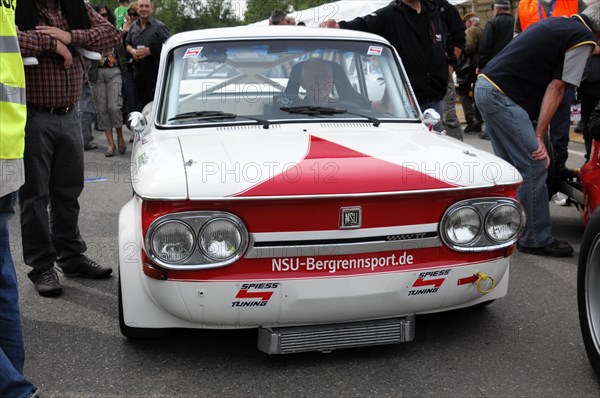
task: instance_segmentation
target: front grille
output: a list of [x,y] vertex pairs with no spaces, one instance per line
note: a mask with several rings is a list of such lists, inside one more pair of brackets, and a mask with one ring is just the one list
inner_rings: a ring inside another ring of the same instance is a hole
[[[442,245],[437,232],[435,225],[423,226],[398,227],[389,229],[385,228],[376,230],[362,229],[342,231],[323,231],[312,234],[308,232],[290,233],[278,233],[274,240],[274,234],[263,234],[259,233],[251,234],[251,244],[244,258],[270,258],[289,257],[291,252],[297,257],[314,255],[314,253],[326,253],[340,255],[345,255],[413,249],[438,247]],[[402,230],[411,230],[416,232],[402,233]],[[349,235],[352,237],[341,237],[340,235]]]
[[335,349],[365,346],[391,344],[413,341],[415,333],[415,317],[413,315],[400,318],[350,323],[278,328],[259,328],[258,343],[258,349],[269,354],[285,354],[311,351],[330,352]]

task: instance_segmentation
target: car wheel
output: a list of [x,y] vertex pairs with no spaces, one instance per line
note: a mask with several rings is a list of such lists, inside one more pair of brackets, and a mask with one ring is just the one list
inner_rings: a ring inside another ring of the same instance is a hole
[[164,337],[170,334],[170,329],[142,328],[136,328],[130,327],[126,325],[124,319],[123,308],[121,280],[119,275],[118,286],[118,306],[119,322],[120,330],[123,335],[129,339],[146,339],[159,338]]
[[592,367],[598,376],[600,376],[600,209],[594,213],[585,230],[583,238],[578,262],[577,287],[578,310],[581,330],[584,343],[587,354]]

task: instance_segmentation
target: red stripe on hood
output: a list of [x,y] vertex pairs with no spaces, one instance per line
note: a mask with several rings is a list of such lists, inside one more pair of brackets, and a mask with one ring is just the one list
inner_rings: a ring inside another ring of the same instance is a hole
[[233,196],[249,197],[258,196],[313,195],[367,193],[420,190],[450,188],[455,186],[410,168],[399,165],[361,153],[335,143],[311,135],[309,150],[305,157],[298,163],[271,178]]

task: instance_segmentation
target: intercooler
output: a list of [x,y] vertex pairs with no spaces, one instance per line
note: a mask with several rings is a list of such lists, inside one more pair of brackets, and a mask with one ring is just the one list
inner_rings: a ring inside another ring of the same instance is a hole
[[326,353],[336,349],[365,346],[390,344],[413,341],[415,333],[415,315],[411,315],[399,318],[347,323],[292,327],[272,328],[260,328],[258,336],[258,349],[269,354],[285,354],[312,351],[318,351]]

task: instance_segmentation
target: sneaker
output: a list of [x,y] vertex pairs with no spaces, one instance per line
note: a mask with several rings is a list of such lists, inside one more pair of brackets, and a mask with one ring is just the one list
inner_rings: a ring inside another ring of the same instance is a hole
[[571,256],[573,252],[573,248],[568,242],[562,241],[556,239],[551,243],[542,247],[524,247],[519,245],[519,251],[523,253],[545,256],[554,257],[566,257]]
[[475,122],[471,124],[468,124],[464,130],[465,133],[476,134],[482,133],[481,132],[481,124],[477,122]]
[[560,206],[566,206],[568,201],[568,196],[565,194],[561,192],[556,192],[552,197],[552,201],[556,204]]
[[33,283],[36,290],[41,296],[48,297],[52,297],[61,295],[63,289],[59,282],[58,276],[54,267],[51,267],[35,277],[30,277]]
[[83,277],[93,279],[100,279],[109,277],[112,272],[112,268],[102,267],[99,264],[83,255],[76,256],[58,265],[65,277]]

